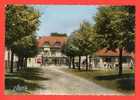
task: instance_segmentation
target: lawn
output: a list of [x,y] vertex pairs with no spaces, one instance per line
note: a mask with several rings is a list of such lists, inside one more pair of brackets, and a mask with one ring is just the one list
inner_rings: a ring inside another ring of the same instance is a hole
[[94,82],[97,84],[102,86],[108,88],[118,91],[122,93],[129,94],[134,94],[134,72],[130,71],[132,70],[127,70],[123,71],[123,75],[122,76],[118,76],[118,75],[117,71],[113,71],[109,70],[108,71],[100,70],[94,70],[90,71],[80,70],[80,71],[77,69],[73,70],[75,69],[64,69],[65,71],[70,73],[84,78]]
[[6,73],[5,78],[5,89],[7,94],[7,92],[10,93],[12,92],[15,93],[19,92],[22,93],[30,94],[31,91],[34,91],[38,89],[43,89],[43,87],[38,83],[41,81],[48,80],[50,79],[42,76],[42,71],[38,68],[26,68],[28,69],[23,69],[22,71],[11,73]]

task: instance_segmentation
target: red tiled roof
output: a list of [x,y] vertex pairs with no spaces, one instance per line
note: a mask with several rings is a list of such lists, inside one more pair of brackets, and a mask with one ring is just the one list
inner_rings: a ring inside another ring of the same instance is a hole
[[[63,36],[42,36],[44,37],[40,37],[38,40],[38,46],[39,48],[43,47],[45,43],[49,43],[50,47],[55,47],[53,46],[57,43],[60,43],[60,47],[59,45],[60,48],[63,46],[67,39],[67,37]],[[57,47],[58,47],[58,46],[57,45]]]
[[[100,50],[99,49],[96,53],[96,56],[119,56],[119,49],[114,50],[116,51],[108,50],[105,48]],[[125,56],[132,56],[130,57],[134,58],[134,53],[128,53],[127,51],[123,50],[122,55]]]

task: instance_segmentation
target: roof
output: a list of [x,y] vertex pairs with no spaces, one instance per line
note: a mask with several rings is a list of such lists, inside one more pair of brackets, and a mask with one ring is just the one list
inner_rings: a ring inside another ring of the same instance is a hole
[[[66,42],[67,38],[66,36],[42,36],[44,37],[40,37],[38,40],[38,46],[39,48],[43,47],[46,43],[50,46],[48,47],[54,47],[61,48],[64,44]],[[58,43],[59,43],[59,44],[58,45]],[[57,45],[56,46],[56,44],[57,44]]]
[[[119,49],[113,50],[115,51],[111,50],[107,50],[106,48],[102,49],[101,49],[96,52],[96,56],[119,56]],[[125,50],[123,50],[122,55],[123,56],[129,56],[133,58],[134,58],[134,53],[129,53]]]

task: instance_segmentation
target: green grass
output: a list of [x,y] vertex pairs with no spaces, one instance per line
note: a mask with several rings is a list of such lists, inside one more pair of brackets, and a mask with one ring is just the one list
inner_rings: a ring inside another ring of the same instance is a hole
[[[5,78],[5,90],[8,91],[12,91],[15,87],[19,85],[23,87],[25,87],[25,85],[28,89],[28,91],[32,91],[39,89],[43,89],[43,87],[39,85],[39,82],[42,81],[46,80],[50,80],[51,79],[42,76],[42,70],[41,70],[38,68],[28,68],[21,71],[12,73],[6,73]],[[20,91],[26,93],[27,91]]]
[[65,69],[65,71],[73,74],[84,78],[94,82],[97,83],[97,84],[107,88],[109,88],[120,92],[123,93],[129,94],[134,93],[134,73],[131,72],[133,71],[128,70],[124,71],[122,76],[118,76],[118,73],[115,71],[109,71],[99,70],[87,71],[83,70],[79,71],[78,69],[73,70],[75,69]]

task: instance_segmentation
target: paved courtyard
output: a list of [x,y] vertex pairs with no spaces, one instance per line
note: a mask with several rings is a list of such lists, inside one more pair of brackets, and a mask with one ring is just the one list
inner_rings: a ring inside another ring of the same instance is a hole
[[41,68],[43,72],[42,74],[45,78],[45,76],[49,78],[50,80],[45,81],[41,81],[40,80],[39,85],[43,87],[44,88],[33,92],[33,94],[38,95],[122,95],[121,93],[114,91],[113,90],[102,87],[88,80],[82,78],[65,72],[60,69],[65,68],[65,66],[57,66],[59,67],[52,65],[50,66],[45,66]]
[[[112,90],[101,86],[95,83],[84,78],[79,77],[64,71],[64,69],[68,69],[67,68],[66,66],[57,66],[51,65],[49,66],[39,66],[28,68],[31,70],[21,75],[23,75],[21,79],[22,79],[22,82],[19,83],[21,83],[25,86],[30,86],[27,88],[30,88],[32,86],[32,88],[36,88],[36,89],[33,90],[27,89],[27,92],[22,92],[7,90],[6,88],[5,92],[6,94],[15,95],[52,95],[125,95],[116,91]],[[10,83],[14,83],[17,79],[18,81],[18,76],[15,76],[15,75],[10,78],[11,82],[9,80],[9,84],[12,86],[15,86]],[[31,85],[29,84],[34,83],[38,85],[33,85]],[[34,71],[35,71],[35,73],[31,73]],[[37,88],[35,87],[37,86]],[[7,77],[8,79],[8,76]]]

